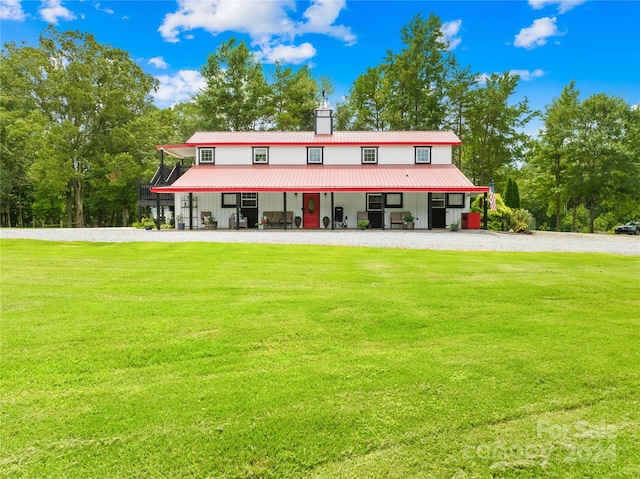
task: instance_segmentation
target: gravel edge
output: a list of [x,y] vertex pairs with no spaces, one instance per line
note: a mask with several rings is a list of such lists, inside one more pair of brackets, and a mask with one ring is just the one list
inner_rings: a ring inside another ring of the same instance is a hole
[[464,230],[460,232],[419,230],[408,231],[398,230],[273,230],[196,230],[192,231],[164,230],[140,230],[133,228],[108,228],[52,229],[32,228],[0,228],[0,239],[29,239],[49,241],[68,241],[120,243],[135,242],[155,242],[168,243],[191,242],[242,243],[318,245],[436,250],[524,252],[566,252],[601,253],[634,256],[640,256],[640,237],[623,235],[534,232],[530,234],[518,234],[479,230]]

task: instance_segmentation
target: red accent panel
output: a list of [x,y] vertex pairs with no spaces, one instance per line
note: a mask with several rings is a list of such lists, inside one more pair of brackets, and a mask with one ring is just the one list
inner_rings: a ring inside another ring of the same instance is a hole
[[320,220],[319,212],[320,212],[320,193],[303,193],[303,228],[308,229],[315,229],[319,228]]

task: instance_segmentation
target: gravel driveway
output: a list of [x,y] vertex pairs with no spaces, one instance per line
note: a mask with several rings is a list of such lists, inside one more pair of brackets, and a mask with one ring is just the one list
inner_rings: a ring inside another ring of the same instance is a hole
[[538,232],[531,234],[513,234],[480,230],[467,230],[458,232],[417,230],[412,231],[394,230],[314,230],[240,230],[205,230],[183,231],[174,230],[148,231],[131,228],[93,228],[75,229],[1,228],[0,238],[16,238],[58,241],[118,242],[204,242],[286,244],[302,244],[444,250],[502,251],[517,252],[589,252],[628,255],[640,255],[640,236]]

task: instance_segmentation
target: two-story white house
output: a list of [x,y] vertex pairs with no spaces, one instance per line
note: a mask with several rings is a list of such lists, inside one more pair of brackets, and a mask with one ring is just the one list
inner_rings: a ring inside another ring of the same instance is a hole
[[282,224],[269,226],[292,227],[292,219],[299,215],[301,228],[313,229],[323,227],[323,217],[329,217],[331,228],[337,225],[355,228],[360,217],[367,216],[371,228],[390,228],[400,226],[394,221],[400,212],[410,212],[416,217],[415,227],[424,229],[445,228],[469,211],[470,196],[490,191],[488,187],[474,186],[452,163],[452,146],[462,143],[453,133],[437,131],[333,131],[333,111],[325,105],[315,110],[315,131],[295,132],[263,131],[237,132],[197,132],[184,145],[163,145],[157,147],[163,155],[195,159],[195,164],[171,185],[150,189],[156,193],[175,193],[175,213],[183,215],[187,228],[202,228],[202,212],[211,212],[220,227],[253,227],[263,219],[279,212],[279,218],[289,218]]

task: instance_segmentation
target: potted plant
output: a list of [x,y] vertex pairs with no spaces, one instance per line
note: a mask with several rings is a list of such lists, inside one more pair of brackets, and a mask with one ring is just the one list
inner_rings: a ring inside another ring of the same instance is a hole
[[415,227],[415,217],[410,213],[403,218],[405,223],[405,228],[408,229],[414,229]]
[[256,227],[259,229],[265,229],[268,227],[269,223],[269,222],[266,216],[263,216],[260,222],[256,223]]
[[217,229],[217,222],[214,216],[213,215],[211,216],[206,217],[205,228],[205,229],[209,229],[212,230]]
[[184,218],[182,214],[178,214],[176,218],[177,222],[177,226],[179,230],[184,230],[185,228]]
[[301,222],[302,222],[302,218],[299,216],[295,216],[294,221],[295,224],[297,228],[300,228]]
[[328,216],[324,216],[322,220],[325,228],[329,228],[328,227],[330,223],[330,218]]
[[361,220],[359,221],[358,221],[357,225],[360,229],[364,230],[368,227],[369,223],[369,221],[365,220]]
[[458,231],[460,226],[461,220],[457,220],[453,222],[452,222],[450,226],[451,231]]

